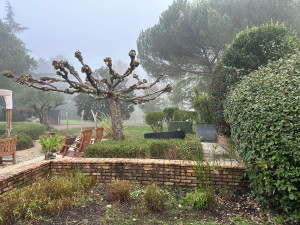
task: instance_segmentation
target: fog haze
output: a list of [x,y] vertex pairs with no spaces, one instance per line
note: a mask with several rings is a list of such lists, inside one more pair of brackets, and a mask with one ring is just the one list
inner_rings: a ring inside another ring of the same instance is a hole
[[[112,0],[108,1],[98,0],[88,0],[84,1],[80,0],[48,0],[44,1],[38,0],[28,0],[24,1],[16,0],[9,0],[15,15],[14,19],[22,26],[30,28],[17,36],[26,44],[26,46],[31,52],[32,56],[37,59],[41,57],[47,59],[60,55],[65,56],[72,64],[77,63],[74,57],[74,53],[77,49],[81,51],[85,62],[94,69],[98,68],[104,65],[103,58],[108,56],[115,60],[119,59],[129,63],[128,52],[132,49],[136,49],[136,41],[140,32],[152,26],[158,22],[160,14],[167,9],[174,0]],[[0,16],[3,21],[6,14],[5,8],[6,4],[6,0],[0,0]]]

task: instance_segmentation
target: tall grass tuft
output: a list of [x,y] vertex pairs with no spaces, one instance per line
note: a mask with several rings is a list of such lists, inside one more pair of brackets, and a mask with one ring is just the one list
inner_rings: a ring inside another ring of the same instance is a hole
[[74,197],[81,193],[86,192],[93,184],[93,178],[78,172],[71,171],[60,176],[56,176],[49,178],[44,178],[39,180],[31,185],[21,189],[13,191],[4,196],[0,203],[0,225],[9,224],[17,221],[21,219],[32,218],[39,216],[52,216],[57,214],[64,210],[71,209],[74,201]]
[[132,187],[129,181],[121,180],[114,180],[108,187],[108,199],[114,202],[125,202],[129,200],[130,196],[130,192]]

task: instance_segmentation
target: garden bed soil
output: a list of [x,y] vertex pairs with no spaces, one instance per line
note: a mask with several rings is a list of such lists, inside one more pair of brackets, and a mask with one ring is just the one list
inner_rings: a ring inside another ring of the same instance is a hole
[[202,210],[196,209],[186,203],[182,203],[183,198],[187,192],[194,192],[193,188],[173,187],[159,187],[164,190],[166,207],[162,212],[152,212],[148,210],[142,202],[142,194],[139,190],[145,190],[145,186],[135,184],[133,188],[137,191],[131,193],[132,199],[124,203],[116,202],[112,202],[107,199],[106,188],[104,184],[98,184],[69,211],[62,212],[57,216],[49,218],[44,217],[18,222],[17,224],[21,225],[30,224],[34,225],[43,224],[90,224],[160,224],[220,224],[276,224],[272,217],[262,211],[260,205],[254,201],[249,189],[227,190],[219,190],[216,196],[217,203],[217,207],[211,210]]

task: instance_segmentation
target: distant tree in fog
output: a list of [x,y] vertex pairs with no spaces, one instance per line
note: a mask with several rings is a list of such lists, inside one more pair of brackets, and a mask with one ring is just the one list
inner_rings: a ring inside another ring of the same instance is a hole
[[9,1],[6,1],[6,17],[4,19],[5,22],[8,26],[10,30],[14,33],[19,33],[24,32],[22,31],[29,29],[26,27],[22,27],[19,23],[15,22],[14,18],[14,14],[12,6],[11,6]]

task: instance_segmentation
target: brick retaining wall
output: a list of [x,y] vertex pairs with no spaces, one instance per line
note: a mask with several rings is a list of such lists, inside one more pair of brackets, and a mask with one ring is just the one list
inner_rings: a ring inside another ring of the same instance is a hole
[[[67,157],[63,159],[57,159],[49,161],[41,161],[37,163],[33,163],[27,166],[21,168],[17,171],[0,175],[0,195],[2,195],[9,190],[33,183],[38,178],[50,173],[53,174],[58,174],[63,171],[71,169],[77,169],[87,174],[96,176],[98,182],[107,183],[114,179],[123,179],[133,181],[137,181],[141,183],[146,184],[154,182],[158,184],[180,186],[197,186],[197,176],[194,169],[194,162],[190,161],[172,160],[142,159],[102,158],[69,158]],[[241,178],[245,170],[242,166],[228,163],[226,164],[218,164],[216,168],[210,167],[212,168],[204,170],[206,177],[210,177],[210,183],[217,187],[220,186],[247,186],[247,180]]]

